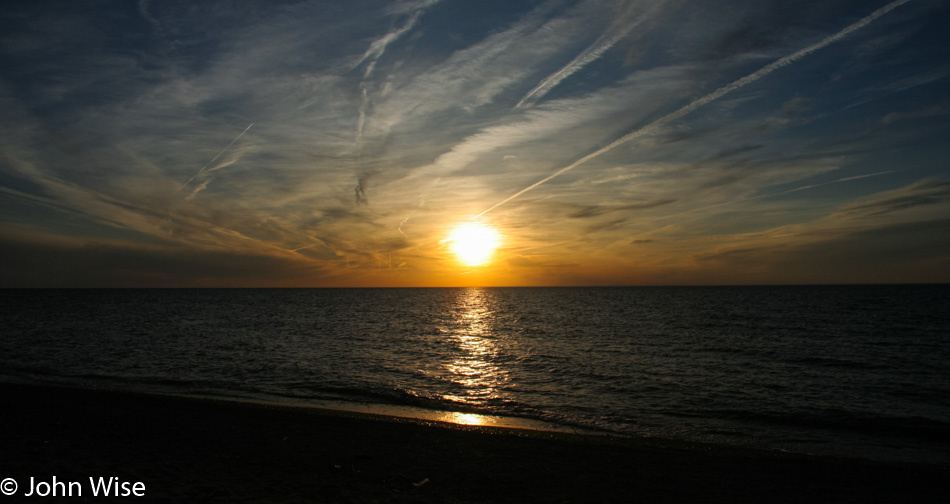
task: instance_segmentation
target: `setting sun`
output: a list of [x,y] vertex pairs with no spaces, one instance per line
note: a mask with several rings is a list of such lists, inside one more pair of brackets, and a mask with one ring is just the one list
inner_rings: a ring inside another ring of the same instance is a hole
[[470,266],[479,266],[488,262],[499,243],[498,233],[493,229],[478,223],[468,223],[461,225],[454,229],[449,239],[451,249],[458,257],[461,262]]

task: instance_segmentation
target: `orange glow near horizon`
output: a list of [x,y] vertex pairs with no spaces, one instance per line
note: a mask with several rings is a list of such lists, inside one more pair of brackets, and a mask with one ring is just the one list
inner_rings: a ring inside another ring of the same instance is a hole
[[500,240],[498,232],[492,228],[480,223],[464,223],[455,228],[447,240],[450,244],[450,248],[462,263],[468,266],[481,266],[490,262],[494,252],[500,244]]

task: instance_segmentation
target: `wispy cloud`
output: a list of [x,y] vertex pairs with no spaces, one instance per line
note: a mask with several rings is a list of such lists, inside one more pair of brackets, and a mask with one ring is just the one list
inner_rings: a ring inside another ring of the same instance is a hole
[[417,10],[410,15],[408,20],[401,26],[392,30],[380,38],[374,41],[358,61],[353,66],[354,69],[362,65],[364,62],[368,62],[364,74],[364,78],[370,77],[374,68],[374,62],[380,58],[385,52],[387,47],[399,39],[416,25],[423,10]]
[[406,4],[394,11],[400,13],[412,7],[409,17],[401,26],[393,29],[383,36],[371,43],[369,47],[359,60],[353,66],[354,70],[365,63],[365,68],[363,74],[363,80],[360,84],[361,101],[358,111],[358,116],[356,140],[358,144],[361,142],[368,109],[371,101],[369,80],[375,69],[377,61],[383,56],[388,46],[396,42],[417,25],[420,18],[426,9],[438,3],[438,0]]
[[784,57],[746,76],[716,90],[671,113],[670,113],[635,131],[630,133],[566,166],[490,207],[477,215],[479,217],[561,175],[634,139],[652,132],[668,123],[685,116],[697,109],[710,103],[725,95],[766,76],[778,69],[791,64],[843,38],[849,34],[866,26],[897,7],[911,0],[896,0],[832,35],[825,38],[818,42]]
[[609,205],[594,205],[586,206],[568,215],[568,217],[577,219],[582,218],[597,217],[609,213],[621,211],[642,210],[654,208],[674,203],[677,200],[669,199],[659,200],[633,204],[608,206]]
[[896,212],[908,210],[918,207],[942,204],[950,204],[950,182],[941,180],[931,179],[922,181],[896,191],[893,191],[878,195],[875,199],[863,202],[856,202],[845,207],[842,211],[848,214],[868,215],[875,217]]
[[[644,268],[655,268],[668,278],[729,262],[728,248],[769,251],[774,243],[800,252],[836,233],[849,236],[889,227],[908,234],[946,207],[939,181],[946,180],[940,140],[950,132],[940,84],[946,81],[945,48],[926,45],[937,33],[928,21],[947,8],[932,2],[896,1],[877,10],[839,2],[797,10],[773,0],[719,6],[687,0],[652,2],[603,0],[480,3],[427,0],[355,4],[302,1],[182,4],[142,1],[128,5],[110,0],[91,6],[49,10],[27,3],[0,12],[0,66],[0,207],[0,236],[18,250],[41,249],[44,257],[96,247],[122,266],[159,260],[135,280],[155,285],[222,282],[241,268],[199,271],[202,260],[254,264],[290,284],[294,274],[320,285],[451,284],[454,262],[439,242],[456,222],[478,214],[506,236],[492,277],[511,284],[538,281],[555,272],[564,282],[649,277]],[[77,264],[106,269],[108,263],[77,252]],[[523,196],[544,183],[552,190]],[[103,275],[120,284],[121,274]]]
[[597,60],[640,24],[644,22],[650,14],[656,11],[662,6],[664,2],[655,2],[633,19],[629,19],[630,12],[642,5],[630,3],[621,6],[621,11],[616,22],[608,28],[607,32],[602,35],[592,44],[586,48],[558,71],[545,78],[518,101],[514,108],[529,106],[541,99],[557,85],[589,64]]

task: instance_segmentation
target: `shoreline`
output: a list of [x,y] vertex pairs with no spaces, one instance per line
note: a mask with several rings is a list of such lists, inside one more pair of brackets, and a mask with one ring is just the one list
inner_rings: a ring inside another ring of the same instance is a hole
[[948,466],[826,457],[685,442],[470,425],[318,408],[105,390],[0,383],[0,428],[4,428],[0,477],[17,480],[25,492],[30,478],[84,481],[91,477],[116,477],[125,482],[143,482],[145,500],[227,502],[626,502],[633,500],[648,502],[944,502],[948,496]]
[[476,413],[429,409],[415,406],[323,400],[309,402],[290,399],[280,401],[263,399],[177,393],[145,393],[143,394],[175,397],[194,400],[255,405],[264,407],[285,408],[292,410],[312,410],[317,414],[362,416],[379,420],[397,418],[417,422],[435,422],[453,425],[569,434],[578,434],[591,436],[630,437],[623,434],[595,430],[578,426],[562,425],[537,419]]
[[60,381],[38,381],[3,375],[0,379],[0,388],[7,385],[97,392],[172,398],[194,401],[286,409],[290,411],[311,411],[317,414],[353,416],[362,416],[382,420],[396,418],[424,423],[435,422],[464,426],[496,428],[510,430],[540,431],[544,432],[620,438],[636,438],[628,434],[575,425],[561,424],[534,418],[477,413],[472,411],[457,411],[426,408],[419,406],[323,399],[301,399],[289,397],[276,398],[254,395],[222,395],[200,392],[196,393],[168,390],[127,387],[121,382],[110,379],[78,382]]

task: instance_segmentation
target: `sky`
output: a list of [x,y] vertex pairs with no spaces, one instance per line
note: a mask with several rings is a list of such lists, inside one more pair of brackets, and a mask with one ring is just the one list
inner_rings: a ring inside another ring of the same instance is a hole
[[[4,2],[0,21],[0,287],[252,287],[813,284],[950,282],[950,4],[942,0],[725,0],[721,1],[651,0],[146,1],[40,1]],[[485,263],[470,264],[457,254],[455,229],[477,225],[498,241]]]

